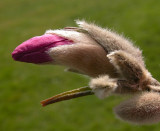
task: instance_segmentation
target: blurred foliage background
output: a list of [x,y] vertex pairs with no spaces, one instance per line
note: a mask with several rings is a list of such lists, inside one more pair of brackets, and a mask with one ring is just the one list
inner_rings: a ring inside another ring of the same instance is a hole
[[116,118],[111,109],[120,102],[123,98],[117,96],[113,96],[103,100],[99,100],[94,96],[90,96],[78,99],[75,99],[51,105],[44,108],[40,106],[40,101],[63,91],[76,88],[87,85],[89,79],[85,77],[70,73],[63,72],[64,67],[47,65],[43,66],[23,63],[13,61],[11,57],[11,51],[22,42],[34,36],[43,34],[48,29],[62,28],[66,26],[75,26],[74,19],[84,19],[88,21],[94,22],[104,27],[108,27],[121,33],[133,40],[143,51],[147,67],[156,79],[160,80],[159,69],[160,71],[160,61],[159,57],[160,53],[160,0],[76,0],[0,0],[0,49],[0,104],[0,131],[48,131],[52,130],[57,131],[102,131],[106,130],[113,131],[121,130],[126,131],[160,131],[160,124],[145,126],[135,126],[121,121]]

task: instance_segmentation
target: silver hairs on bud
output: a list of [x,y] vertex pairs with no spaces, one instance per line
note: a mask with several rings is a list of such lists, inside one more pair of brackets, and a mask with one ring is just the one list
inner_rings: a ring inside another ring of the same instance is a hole
[[152,124],[160,122],[160,94],[155,92],[143,92],[145,93],[138,94],[133,97],[132,98],[121,103],[121,104],[114,108],[114,111],[118,118],[119,118],[123,120],[127,121],[131,123],[138,124]]

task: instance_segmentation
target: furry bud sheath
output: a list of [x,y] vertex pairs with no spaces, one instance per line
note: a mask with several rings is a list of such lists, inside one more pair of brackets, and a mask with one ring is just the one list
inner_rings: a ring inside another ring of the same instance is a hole
[[156,123],[160,121],[160,94],[155,92],[146,92],[136,95],[132,98],[123,102],[114,109],[115,113],[117,116],[119,118],[123,120],[127,121],[131,123],[138,124],[151,124]]

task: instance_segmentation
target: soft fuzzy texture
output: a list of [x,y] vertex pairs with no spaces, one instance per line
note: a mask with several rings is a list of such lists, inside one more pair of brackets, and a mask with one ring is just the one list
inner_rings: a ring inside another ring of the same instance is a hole
[[112,52],[106,56],[108,57],[110,61],[114,66],[117,70],[118,73],[121,74],[122,77],[127,80],[132,81],[136,83],[138,82],[142,82],[146,80],[147,80],[147,78],[151,77],[151,75],[146,68],[139,63],[138,62],[136,58],[137,57],[135,57],[129,53],[122,50],[118,50],[120,51],[116,51]]
[[116,82],[118,81],[115,79],[108,78],[110,77],[107,75],[102,75],[104,76],[100,76],[97,78],[92,79],[89,84],[90,88],[92,89],[96,96],[100,98],[101,99],[102,99],[108,96],[114,92],[117,87],[118,86]]
[[49,49],[48,54],[54,59],[53,64],[65,65],[66,66],[73,69],[74,70],[78,70],[75,72],[80,72],[83,74],[85,74],[92,77],[97,77],[98,75],[107,74],[108,74],[113,77],[116,77],[116,71],[114,74],[114,68],[106,57],[107,54],[104,49],[100,46],[92,39],[86,34],[74,31],[68,30],[50,30],[45,33],[47,34],[55,34],[68,39],[74,41],[74,45],[67,45],[51,48]]
[[127,121],[131,123],[138,124],[149,124],[158,123],[160,120],[160,95],[159,93],[151,92],[145,92],[134,96],[134,97],[121,103],[121,104],[116,107],[115,107],[114,111],[118,118],[122,119],[123,120]]
[[140,48],[135,47],[132,42],[125,38],[121,35],[120,35],[115,32],[111,31],[112,30],[102,28],[94,24],[85,22],[86,21],[80,21],[78,20],[76,21],[79,26],[86,31],[87,31],[87,32],[90,36],[92,38],[99,44],[109,53],[110,53],[117,50],[122,50],[131,54],[139,60],[139,62],[143,64],[144,63],[143,60],[142,54],[140,50],[138,49]]

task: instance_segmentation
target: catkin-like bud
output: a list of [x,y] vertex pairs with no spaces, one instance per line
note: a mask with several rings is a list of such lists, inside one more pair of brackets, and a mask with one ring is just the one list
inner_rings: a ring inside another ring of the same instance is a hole
[[156,123],[160,121],[160,94],[155,92],[143,92],[145,93],[138,94],[133,97],[130,99],[123,102],[119,105],[116,107],[115,107],[114,111],[118,118],[122,119],[123,120],[127,121],[131,123],[138,124],[152,124]]

